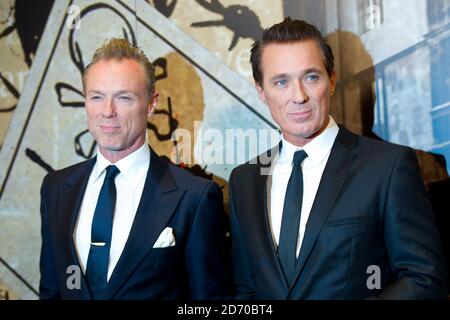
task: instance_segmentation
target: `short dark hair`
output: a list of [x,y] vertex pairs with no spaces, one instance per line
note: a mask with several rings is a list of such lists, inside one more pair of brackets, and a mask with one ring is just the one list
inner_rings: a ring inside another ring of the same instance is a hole
[[262,52],[265,46],[272,43],[286,43],[299,41],[314,40],[317,44],[322,52],[324,63],[328,76],[331,77],[334,70],[334,58],[332,50],[326,39],[318,29],[313,25],[301,20],[292,20],[289,16],[282,21],[263,31],[262,37],[253,44],[251,51],[250,61],[252,66],[253,76],[254,79],[257,84],[262,85],[263,75],[261,67],[261,60]]

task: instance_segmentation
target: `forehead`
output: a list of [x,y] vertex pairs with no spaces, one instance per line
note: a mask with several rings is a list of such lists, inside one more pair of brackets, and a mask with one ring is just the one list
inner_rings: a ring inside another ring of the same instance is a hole
[[299,72],[313,68],[326,72],[325,64],[323,55],[317,43],[313,40],[308,40],[304,41],[299,41],[284,43],[271,43],[264,46],[261,59],[261,66],[264,78],[266,79],[277,74],[286,73]]
[[127,87],[145,85],[145,75],[142,66],[135,60],[123,58],[125,59],[109,59],[107,60],[103,59],[93,64],[89,69],[86,75],[86,86],[88,87],[91,85],[106,87],[111,86],[123,86]]

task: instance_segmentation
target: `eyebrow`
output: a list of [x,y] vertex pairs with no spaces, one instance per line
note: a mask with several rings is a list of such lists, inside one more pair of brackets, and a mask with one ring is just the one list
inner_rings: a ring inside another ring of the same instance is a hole
[[[134,95],[136,94],[132,91],[128,90],[120,90],[118,91],[113,93],[114,96],[126,93],[130,94],[134,94]],[[99,94],[104,95],[104,92],[99,90],[91,90],[87,92],[89,93],[87,94]]]
[[[272,77],[270,80],[272,82],[282,79],[289,78],[291,77],[291,74],[287,73],[280,73],[282,74],[278,74]],[[304,70],[301,75],[302,76],[312,73],[314,73],[323,74],[323,73],[320,69],[316,68],[309,68],[305,70]]]
[[136,93],[132,91],[128,90],[120,90],[116,92],[114,92],[114,94],[115,96],[123,94],[129,94],[136,95]]
[[281,73],[283,74],[278,74],[274,76],[271,79],[270,77],[270,82],[272,82],[282,79],[291,77],[290,76],[290,75],[286,73]]
[[304,75],[308,74],[313,73],[323,74],[322,70],[321,70],[317,68],[308,68],[310,69],[306,69],[303,74]]
[[88,94],[102,94],[104,93],[98,90],[91,90],[86,93]]

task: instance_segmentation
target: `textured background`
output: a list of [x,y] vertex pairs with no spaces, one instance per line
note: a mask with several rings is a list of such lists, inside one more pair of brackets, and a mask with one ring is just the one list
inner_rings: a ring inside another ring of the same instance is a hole
[[[42,179],[46,173],[81,161],[94,155],[95,145],[87,129],[81,92],[81,70],[89,61],[94,50],[110,37],[125,37],[138,44],[155,63],[160,101],[156,114],[148,123],[148,140],[157,152],[174,160],[174,143],[170,138],[175,129],[187,129],[192,135],[193,162],[185,168],[195,173],[215,180],[222,186],[227,201],[227,179],[232,168],[278,142],[276,138],[264,140],[255,150],[243,144],[229,143],[241,157],[229,164],[200,162],[199,152],[205,148],[218,146],[218,140],[198,134],[212,128],[224,133],[226,129],[277,129],[267,109],[258,99],[253,84],[249,60],[249,48],[262,29],[282,20],[284,16],[309,20],[327,34],[335,52],[338,86],[333,101],[332,116],[354,132],[410,146],[416,149],[424,179],[427,184],[448,178],[445,161],[450,161],[450,63],[450,1],[446,0],[248,0],[242,1],[226,0],[81,1],[60,0],[20,1],[0,0],[0,299],[36,299],[39,279],[38,262],[40,245],[39,190]],[[223,154],[230,151],[224,142],[222,149]]]

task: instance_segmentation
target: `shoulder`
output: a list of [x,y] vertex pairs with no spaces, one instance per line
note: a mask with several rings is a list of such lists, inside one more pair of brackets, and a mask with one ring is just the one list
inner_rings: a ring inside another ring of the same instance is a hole
[[186,169],[180,167],[174,164],[167,160],[162,160],[165,161],[172,176],[177,186],[181,189],[186,190],[189,195],[200,196],[209,191],[220,192],[220,188],[217,183],[212,180],[197,176],[193,174]]
[[343,127],[340,127],[339,133],[334,144],[346,144],[350,150],[354,147],[358,154],[359,158],[367,162],[376,162],[378,163],[395,162],[404,157],[412,159],[415,159],[415,153],[413,149],[409,147],[393,143],[387,141],[370,138],[353,133]]
[[416,154],[412,148],[385,141],[381,141],[360,136],[361,150],[364,150],[364,154],[363,158],[368,161],[370,158],[373,162],[388,163],[392,165],[395,165],[399,162],[407,161],[416,163],[417,161]]
[[230,183],[235,180],[239,180],[254,177],[259,175],[264,174],[264,170],[269,170],[272,165],[278,154],[279,148],[279,144],[274,147],[260,154],[256,157],[243,164],[239,165],[233,169],[230,175]]
[[95,157],[84,161],[64,168],[50,172],[44,177],[43,184],[57,184],[65,181],[74,175],[78,173],[82,174],[90,171],[95,163],[96,159]]

